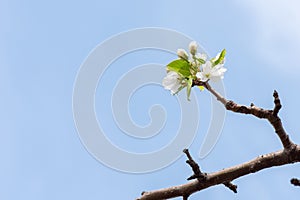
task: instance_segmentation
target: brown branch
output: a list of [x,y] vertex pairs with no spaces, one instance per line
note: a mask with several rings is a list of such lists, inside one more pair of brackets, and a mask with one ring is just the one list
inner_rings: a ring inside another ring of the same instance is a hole
[[184,149],[183,151],[186,155],[188,159],[186,162],[188,164],[189,164],[192,169],[194,173],[193,175],[188,178],[186,179],[188,180],[197,179],[200,181],[198,182],[205,181],[206,177],[206,174],[201,172],[199,165],[193,160],[188,150],[189,149]]
[[228,102],[228,100],[212,88],[208,83],[209,82],[203,82],[199,85],[203,86],[216,97],[218,101],[220,101],[226,108],[226,106]]
[[237,185],[232,184],[234,183],[228,182],[227,182],[223,183],[223,184],[235,193],[237,193]]
[[213,173],[207,174],[206,182],[199,182],[198,180],[194,180],[185,184],[168,188],[158,190],[154,191],[146,192],[139,198],[136,200],[156,200],[167,199],[185,195],[194,193],[196,192],[215,185],[222,184],[248,174],[254,173],[263,169],[278,166],[300,162],[300,146],[296,145],[293,151],[282,150],[268,154],[263,155],[257,158],[245,163],[225,169]]
[[300,180],[295,178],[291,179],[290,183],[291,181],[291,185],[292,184],[295,186],[300,186]]
[[[137,200],[159,200],[172,198],[181,196],[185,199],[192,194],[203,189],[220,184],[223,184],[234,192],[237,192],[237,186],[232,184],[231,181],[248,174],[257,172],[263,169],[299,162],[300,162],[300,146],[295,144],[290,140],[288,135],[285,131],[278,114],[282,106],[277,91],[274,91],[273,95],[274,99],[274,110],[268,110],[257,107],[252,103],[248,106],[240,105],[232,101],[228,100],[216,91],[206,82],[202,82],[194,79],[193,86],[203,86],[212,94],[224,105],[226,109],[237,113],[248,114],[252,115],[258,118],[267,119],[273,127],[281,142],[284,148],[283,150],[263,155],[257,158],[242,164],[225,169],[209,174],[205,174],[205,179],[199,179],[196,175],[202,174],[198,165],[192,162],[194,162],[186,149],[185,152],[189,160],[188,161],[194,172],[195,180],[182,185],[172,187],[143,193]],[[299,179],[291,179],[292,184],[298,183]]]
[[222,103],[223,103],[226,109],[237,113],[250,114],[256,117],[261,118],[267,119],[273,127],[275,131],[280,139],[282,144],[285,149],[290,149],[294,145],[292,141],[290,140],[288,135],[285,131],[281,122],[281,120],[279,116],[278,117],[278,113],[282,106],[281,105],[279,97],[277,91],[275,90],[273,94],[275,106],[273,110],[266,110],[262,108],[257,107],[252,103],[250,107],[242,105],[240,105],[232,101],[230,101],[226,99],[212,88],[206,81],[203,85],[206,89],[210,92]]
[[276,90],[275,89],[273,94],[274,100],[274,102],[275,106],[273,110],[273,115],[276,116],[278,115],[278,113],[282,106],[280,101],[279,96]]
[[[183,151],[186,155],[188,159],[186,162],[188,164],[189,164],[192,169],[194,173],[193,175],[186,179],[189,180],[196,179],[200,182],[206,181],[207,175],[206,173],[202,173],[199,166],[192,158],[192,157],[189,152],[188,149],[184,149]],[[235,193],[237,193],[237,186],[233,184],[229,181],[227,181],[222,184],[231,190]]]

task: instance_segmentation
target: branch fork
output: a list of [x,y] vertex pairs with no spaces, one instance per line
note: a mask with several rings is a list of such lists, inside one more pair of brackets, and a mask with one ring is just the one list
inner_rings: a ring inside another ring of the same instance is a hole
[[[283,148],[282,150],[263,155],[244,163],[212,173],[208,174],[201,172],[199,165],[194,161],[187,148],[183,150],[187,157],[186,163],[191,167],[194,174],[187,179],[192,181],[185,184],[177,186],[143,193],[137,200],[162,200],[181,196],[183,200],[187,200],[190,195],[194,193],[215,185],[222,184],[237,194],[237,186],[231,183],[231,181],[248,174],[256,172],[267,168],[300,162],[300,146],[292,142],[284,129],[280,117],[277,115],[282,107],[278,93],[275,89],[273,93],[274,103],[274,108],[271,110],[267,110],[256,106],[252,103],[248,106],[238,104],[233,101],[228,100],[211,87],[208,82],[203,82],[199,80],[194,80],[192,86],[203,86],[222,103],[227,110],[238,113],[252,115],[258,118],[267,120],[273,127],[282,144]],[[296,186],[300,186],[300,179],[294,178],[289,182]]]

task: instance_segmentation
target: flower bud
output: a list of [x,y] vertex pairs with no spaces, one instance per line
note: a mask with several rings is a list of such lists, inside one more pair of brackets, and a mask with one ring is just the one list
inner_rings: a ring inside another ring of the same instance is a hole
[[183,59],[188,60],[188,56],[187,52],[183,49],[178,49],[177,52],[178,57]]
[[195,60],[191,62],[191,65],[194,67],[199,67],[201,63],[197,60]]
[[197,51],[198,46],[196,42],[197,41],[192,41],[191,43],[190,41],[189,47],[190,53],[193,55],[195,55]]
[[207,60],[207,55],[204,53],[198,53],[194,56],[198,59],[201,59],[205,61]]

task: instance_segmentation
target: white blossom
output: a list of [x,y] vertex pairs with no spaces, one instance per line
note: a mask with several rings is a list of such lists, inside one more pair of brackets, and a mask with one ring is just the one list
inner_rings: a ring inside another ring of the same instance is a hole
[[188,56],[187,52],[183,49],[178,49],[177,52],[178,57],[183,59],[188,60]]
[[189,50],[192,55],[195,55],[197,51],[198,45],[196,41],[191,41],[193,42],[190,42],[189,46]]
[[182,82],[182,78],[177,73],[173,71],[169,71],[164,79],[163,78],[162,84],[165,89],[170,90],[173,95],[177,93],[183,85]]
[[202,81],[204,82],[210,80],[214,81],[218,81],[224,78],[224,74],[227,70],[228,69],[224,68],[223,64],[220,64],[213,66],[213,63],[210,61],[206,61],[206,63],[202,65],[202,70],[201,72],[197,72],[196,76]]

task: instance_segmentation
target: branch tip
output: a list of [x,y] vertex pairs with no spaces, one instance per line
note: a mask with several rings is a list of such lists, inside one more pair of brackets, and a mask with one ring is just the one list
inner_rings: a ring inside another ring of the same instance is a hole
[[276,116],[278,115],[278,113],[282,106],[279,98],[279,97],[278,93],[275,89],[273,95],[274,99],[274,103],[275,105],[273,111],[273,115]]
[[187,161],[186,159],[186,162],[192,169],[194,173],[193,175],[188,178],[187,179],[187,180],[198,179],[200,181],[202,181],[206,179],[206,174],[201,172],[199,165],[194,161],[188,150],[189,149],[184,149],[183,151],[186,155],[188,159]]
[[293,178],[290,180],[291,184],[293,184],[295,186],[300,186],[300,180],[295,178]]
[[193,162],[193,160],[190,154],[188,149],[184,149],[183,151],[186,155],[188,159],[188,160],[192,160]]
[[222,183],[224,184],[224,185],[235,193],[237,193],[237,185],[235,185],[229,181],[227,182]]
[[275,90],[274,89],[273,96],[274,98],[278,98],[278,92]]

